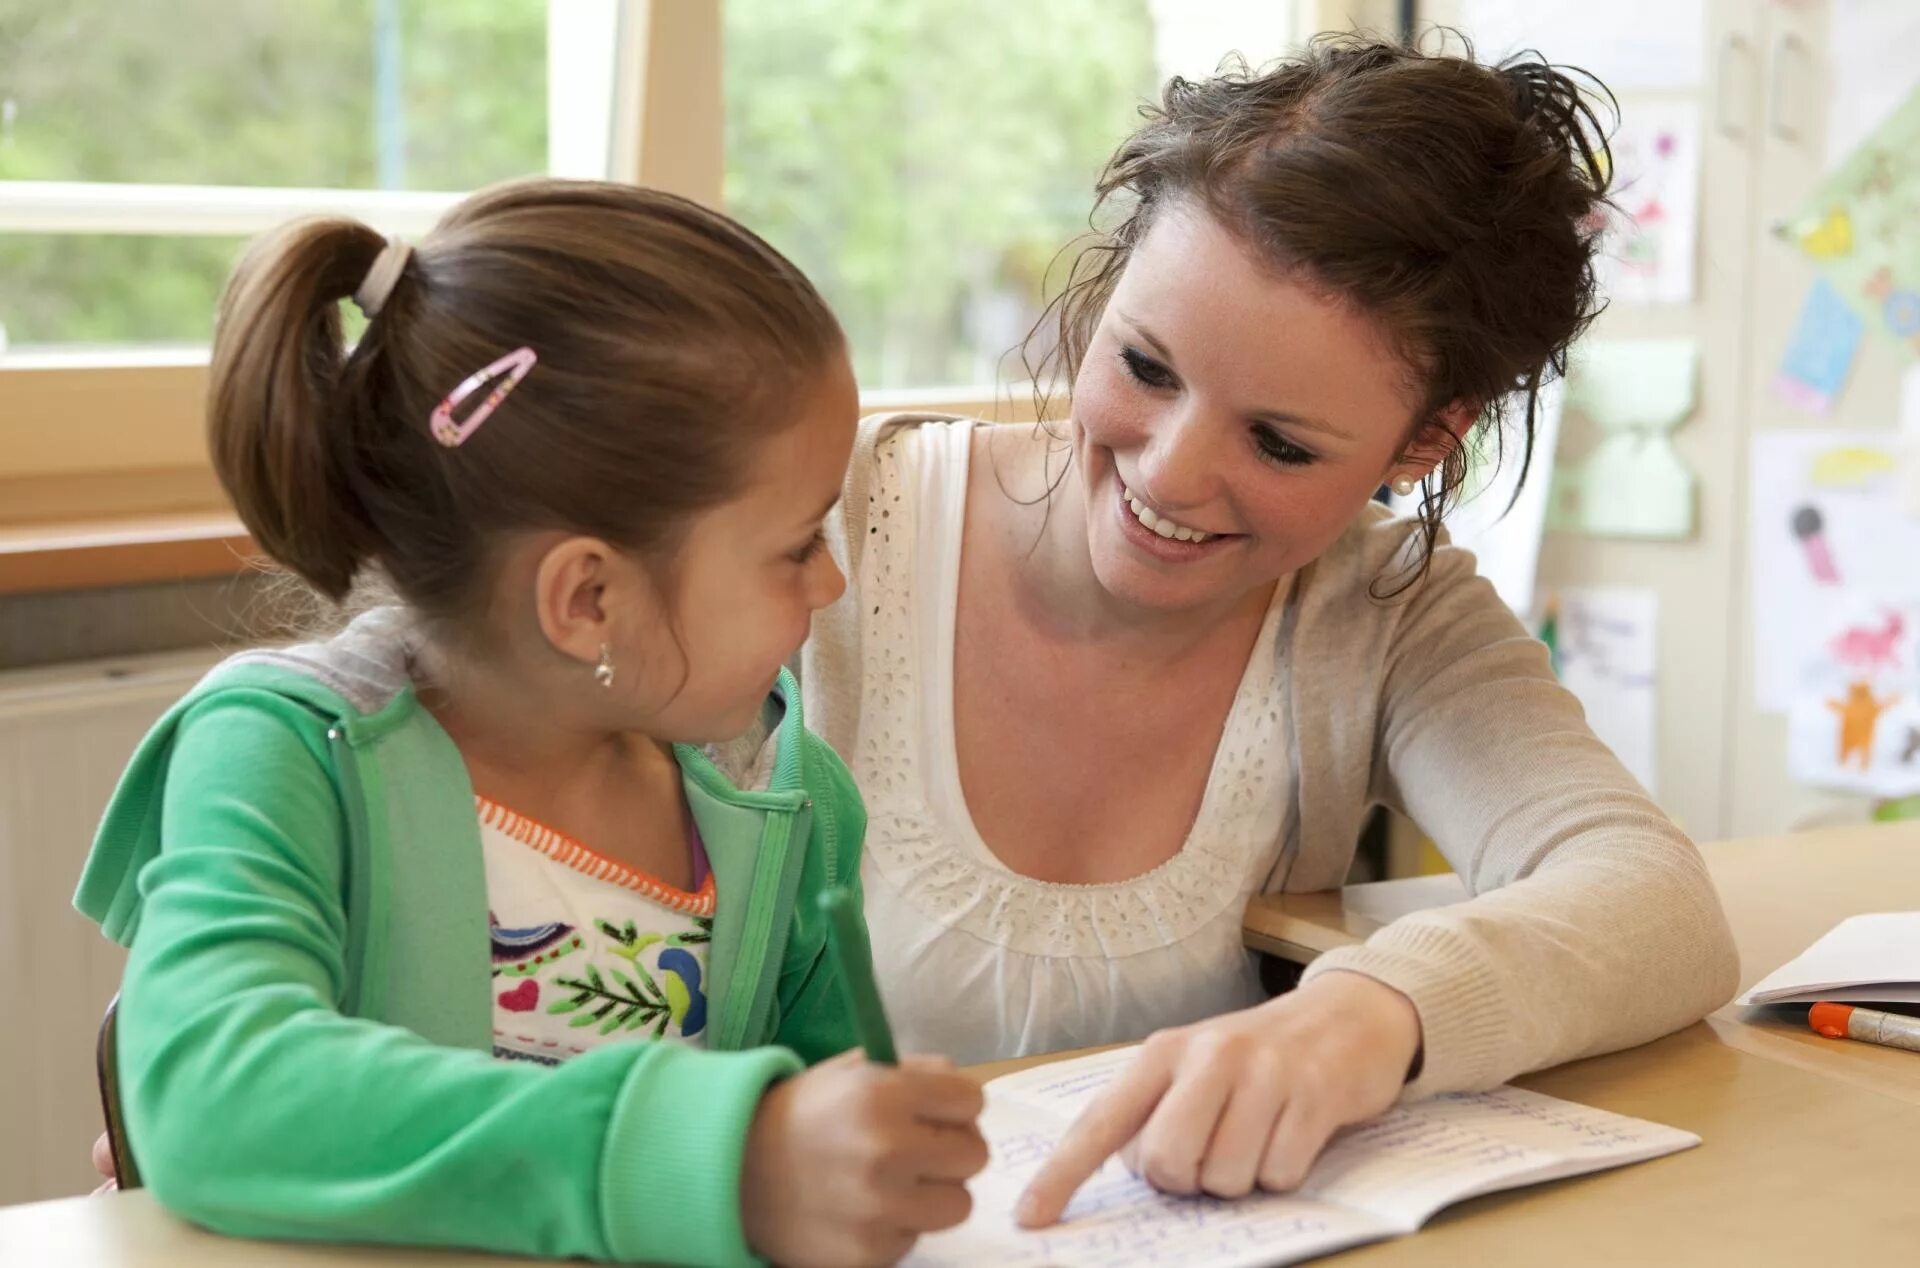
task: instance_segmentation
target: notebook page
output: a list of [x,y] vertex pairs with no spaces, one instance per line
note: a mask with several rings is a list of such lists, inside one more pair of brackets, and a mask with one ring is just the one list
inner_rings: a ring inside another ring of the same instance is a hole
[[1301,1193],[1374,1215],[1401,1231],[1412,1232],[1442,1207],[1472,1196],[1645,1160],[1697,1145],[1700,1138],[1690,1133],[1509,1086],[1482,1093],[1449,1095],[1393,1109],[1371,1121],[1342,1130],[1317,1161]]
[[1161,1195],[1112,1159],[1079,1191],[1061,1223],[1045,1230],[1025,1231],[1015,1224],[1012,1212],[1024,1185],[1055,1146],[1071,1118],[1037,1117],[1030,1104],[991,1102],[979,1122],[992,1150],[988,1168],[970,1184],[975,1204],[971,1218],[959,1228],[922,1238],[904,1262],[905,1268],[1195,1268],[1251,1268],[1296,1262],[1390,1235],[1393,1231],[1369,1216],[1302,1197],[1271,1195],[1237,1201]]
[[1082,1107],[1135,1055],[1129,1048],[1037,1068],[991,1082],[981,1125],[991,1148],[991,1162],[971,1186],[975,1212],[963,1227],[922,1239],[906,1263],[917,1268],[965,1268],[988,1263],[1016,1268],[1129,1268],[1133,1265],[1192,1265],[1196,1268],[1252,1268],[1290,1263],[1415,1229],[1436,1210],[1469,1196],[1649,1158],[1698,1143],[1697,1136],[1514,1088],[1434,1099],[1401,1108],[1339,1133],[1296,1195],[1259,1194],[1235,1201],[1161,1195],[1112,1159],[1076,1196],[1060,1226],[1032,1232],[1017,1228],[1011,1215],[1018,1196]]

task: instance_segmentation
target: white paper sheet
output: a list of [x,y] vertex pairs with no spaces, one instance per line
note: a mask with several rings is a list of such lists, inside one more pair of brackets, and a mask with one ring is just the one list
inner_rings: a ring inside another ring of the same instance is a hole
[[1920,4],[1912,0],[1831,0],[1829,38],[1826,162],[1829,169],[1838,166],[1920,82]]
[[1703,82],[1706,27],[1703,0],[1495,0],[1465,0],[1460,23],[1482,60],[1494,60],[1521,49],[1536,48],[1552,62],[1577,65],[1600,77],[1615,92],[1631,89],[1688,89]]
[[1920,911],[1858,915],[1844,920],[1797,957],[1763,978],[1736,1001],[1743,1005],[1770,1003],[1809,1003],[1836,998],[1834,992],[1845,989],[1848,1002],[1911,1002],[1920,999]]
[[[1916,668],[1906,652],[1894,663],[1837,655],[1834,640],[1860,630],[1846,645],[1868,651],[1873,634],[1885,628],[1888,612],[1908,613],[1920,598],[1920,521],[1903,513],[1898,495],[1896,433],[1889,431],[1792,430],[1759,432],[1753,446],[1748,562],[1754,615],[1754,692],[1760,709],[1784,714],[1813,693],[1834,693],[1859,680],[1858,669],[1911,675]],[[1883,696],[1894,690],[1915,693],[1894,680],[1872,682]],[[1900,617],[1909,634],[1920,614]]]
[[1598,266],[1602,288],[1607,297],[1625,305],[1685,304],[1694,298],[1699,227],[1699,188],[1701,173],[1701,114],[1694,102],[1633,101],[1623,105],[1620,126],[1610,143],[1614,177],[1611,194],[1619,208],[1604,240]]
[[1581,700],[1590,726],[1651,794],[1657,795],[1656,681],[1658,598],[1651,589],[1607,587],[1568,587],[1554,592],[1557,605],[1556,628],[1560,681]]
[[[1534,609],[1536,575],[1558,445],[1563,395],[1562,385],[1557,382],[1543,388],[1538,404],[1534,447],[1526,483],[1514,500],[1520,474],[1520,451],[1512,442],[1494,470],[1492,446],[1482,466],[1470,474],[1463,499],[1447,516],[1446,523],[1452,543],[1474,551],[1480,575],[1488,578],[1504,601],[1523,618]],[[1390,506],[1397,515],[1412,515],[1418,510],[1420,494],[1390,498]]]

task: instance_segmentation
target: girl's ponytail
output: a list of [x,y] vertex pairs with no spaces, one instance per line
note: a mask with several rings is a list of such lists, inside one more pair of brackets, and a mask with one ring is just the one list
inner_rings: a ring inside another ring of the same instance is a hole
[[246,252],[222,295],[213,346],[208,411],[208,441],[215,470],[248,529],[266,553],[332,600],[344,599],[363,564],[381,552],[380,536],[354,488],[352,469],[361,422],[341,383],[347,355],[339,306],[360,284],[386,244],[381,234],[353,220],[315,217],[292,223],[257,240]]

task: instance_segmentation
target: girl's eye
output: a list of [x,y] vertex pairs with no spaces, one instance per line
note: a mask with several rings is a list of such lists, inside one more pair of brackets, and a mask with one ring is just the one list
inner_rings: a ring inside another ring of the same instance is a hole
[[789,554],[789,559],[796,564],[803,565],[811,561],[826,546],[826,538],[824,528],[816,530],[812,537],[800,549]]
[[1267,427],[1255,427],[1254,433],[1256,451],[1263,460],[1279,466],[1304,466],[1316,461],[1316,455],[1294,443]]
[[1122,349],[1120,357],[1128,372],[1135,380],[1150,388],[1163,389],[1175,386],[1177,381],[1172,373],[1167,367],[1130,346]]

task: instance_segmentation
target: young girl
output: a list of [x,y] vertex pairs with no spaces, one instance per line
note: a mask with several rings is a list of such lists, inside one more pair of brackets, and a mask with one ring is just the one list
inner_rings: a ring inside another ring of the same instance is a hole
[[[474,196],[414,250],[343,219],[300,222],[255,245],[222,300],[212,367],[209,440],[222,481],[263,550],[336,600],[371,573],[399,596],[328,642],[232,658],[166,716],[136,754],[102,826],[76,904],[131,950],[117,1019],[120,1087],[132,1156],[162,1204],[233,1235],[475,1246],[500,1251],[675,1263],[883,1263],[966,1213],[965,1179],[984,1163],[975,1086],[943,1062],[884,1069],[841,1054],[854,1043],[815,899],[826,886],[856,886],[865,812],[842,764],[803,728],[797,692],[781,667],[845,583],[820,538],[853,442],[856,396],[840,331],[817,293],[791,264],[733,222],[681,199],[632,187],[536,181]],[[370,319],[358,346],[344,352],[338,303],[350,295]]]

